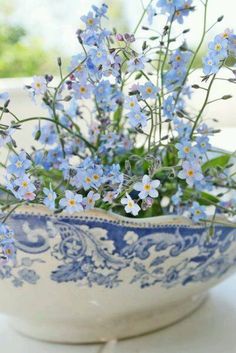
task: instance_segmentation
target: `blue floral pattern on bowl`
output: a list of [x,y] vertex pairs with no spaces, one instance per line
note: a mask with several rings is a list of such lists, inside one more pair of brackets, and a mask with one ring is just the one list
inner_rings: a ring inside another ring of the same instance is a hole
[[81,286],[102,286],[109,288],[120,286],[124,282],[144,288],[158,284],[163,287],[168,288],[178,285],[186,286],[192,283],[216,280],[226,273],[236,265],[236,229],[229,226],[215,226],[213,235],[210,239],[208,230],[204,226],[188,225],[163,225],[148,224],[145,220],[141,223],[126,219],[110,220],[97,217],[83,216],[79,217],[47,216],[31,214],[15,214],[10,217],[8,223],[15,233],[17,251],[16,260],[0,268],[0,279],[10,280],[14,286],[19,287],[25,284],[36,284],[40,279],[40,275],[33,266],[44,266],[46,261],[45,254],[53,260],[54,268],[48,274],[52,281],[59,283],[75,283]]

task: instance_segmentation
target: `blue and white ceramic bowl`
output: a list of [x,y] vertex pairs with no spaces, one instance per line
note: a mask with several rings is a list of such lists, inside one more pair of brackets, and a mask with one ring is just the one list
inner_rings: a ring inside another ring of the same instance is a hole
[[197,308],[204,299],[208,290],[235,270],[236,266],[236,229],[230,226],[215,226],[214,235],[211,239],[207,231],[202,225],[194,225],[186,218],[169,216],[144,219],[131,219],[96,210],[72,216],[54,215],[47,214],[44,208],[38,207],[20,211],[9,218],[8,223],[15,231],[17,252],[16,260],[0,268],[0,311],[10,316],[12,325],[19,331],[27,335],[44,340],[71,343],[101,341],[132,336],[151,331],[170,324],[185,316]]

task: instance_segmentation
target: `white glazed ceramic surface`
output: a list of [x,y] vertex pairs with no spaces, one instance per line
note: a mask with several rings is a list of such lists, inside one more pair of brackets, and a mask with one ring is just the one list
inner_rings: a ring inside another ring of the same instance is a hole
[[168,216],[149,219],[130,219],[96,210],[72,216],[46,214],[43,207],[19,211],[7,221],[15,231],[17,252],[16,261],[8,264],[0,269],[0,311],[9,315],[11,323],[17,330],[29,336],[49,341],[75,343],[105,341],[116,338],[124,338],[149,332],[173,323],[196,309],[204,299],[209,289],[234,271],[236,264],[236,229],[229,226],[216,226],[213,238],[209,239],[209,234],[203,226],[195,225],[185,218]]

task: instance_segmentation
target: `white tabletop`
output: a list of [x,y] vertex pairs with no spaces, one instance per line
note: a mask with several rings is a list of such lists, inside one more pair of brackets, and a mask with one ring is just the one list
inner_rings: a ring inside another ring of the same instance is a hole
[[236,353],[236,276],[233,276],[212,290],[208,301],[197,311],[189,317],[174,325],[155,333],[147,335],[137,338],[123,341],[116,344],[111,344],[106,347],[97,345],[69,346],[45,343],[33,340],[22,336],[8,327],[6,318],[0,315],[0,352],[11,353],[110,353],[201,353]]

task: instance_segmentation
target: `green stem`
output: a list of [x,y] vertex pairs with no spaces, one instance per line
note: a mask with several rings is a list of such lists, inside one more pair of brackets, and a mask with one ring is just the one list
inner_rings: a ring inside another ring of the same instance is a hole
[[[95,146],[94,146],[89,142],[81,135],[77,133],[71,131],[71,129],[67,128],[67,127],[59,122],[56,123],[62,128],[69,132],[71,134],[79,138],[91,149],[96,150]],[[45,117],[32,117],[21,120],[19,120],[17,121],[21,124],[23,123],[32,121],[37,120],[43,120],[51,122],[51,123],[55,123],[56,122],[52,119]]]
[[192,137],[195,129],[199,121],[202,116],[202,114],[204,111],[207,105],[210,93],[214,80],[216,76],[216,74],[214,74],[209,85],[205,99],[201,109],[198,114],[193,126],[190,137]]
[[145,15],[149,6],[150,6],[153,1],[154,0],[151,0],[148,4],[146,8],[144,10],[141,17],[138,22],[133,32],[133,34],[137,34],[136,33],[139,27],[142,22]]
[[205,4],[204,5],[204,19],[202,35],[200,41],[196,50],[191,60],[185,76],[183,80],[180,88],[178,92],[176,97],[175,104],[177,104],[179,96],[180,96],[182,89],[181,89],[185,84],[186,82],[190,71],[200,50],[204,41],[206,33],[207,17],[207,12],[208,0],[206,0]]

